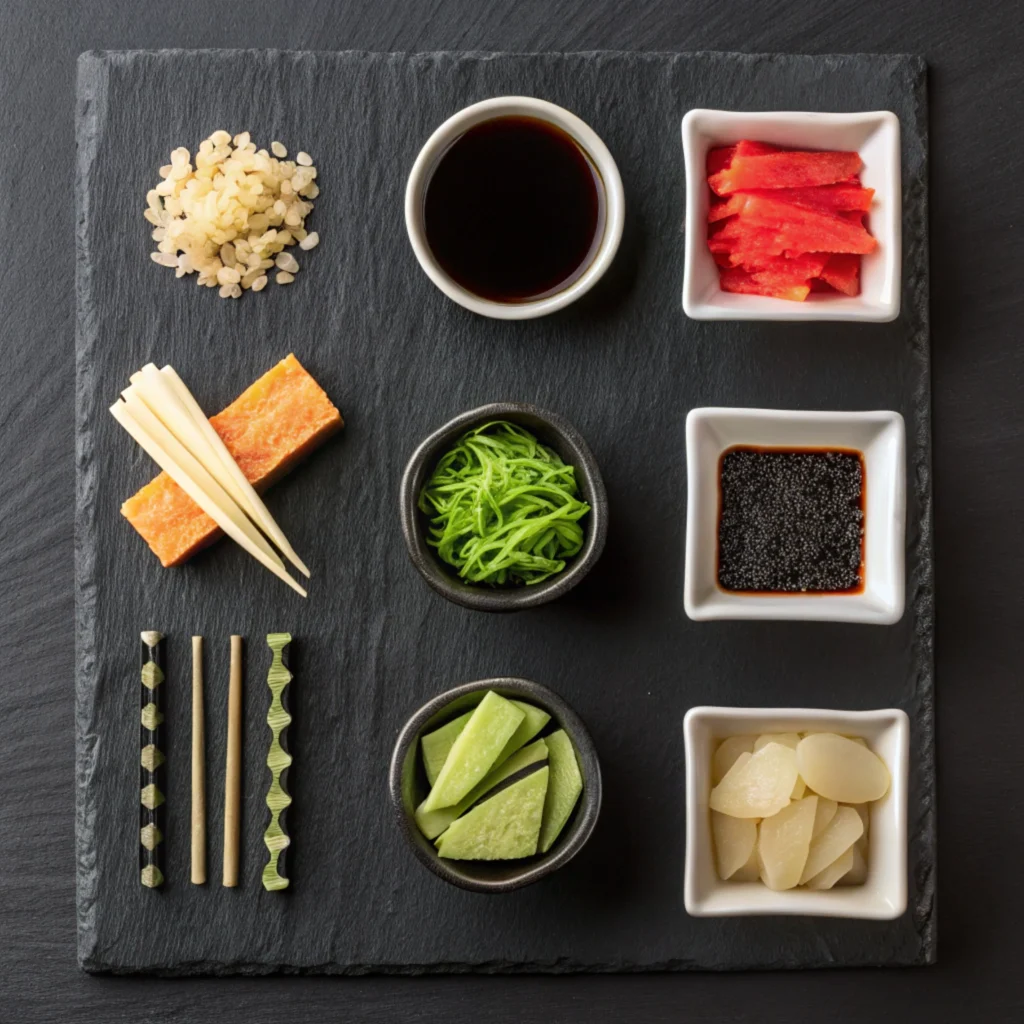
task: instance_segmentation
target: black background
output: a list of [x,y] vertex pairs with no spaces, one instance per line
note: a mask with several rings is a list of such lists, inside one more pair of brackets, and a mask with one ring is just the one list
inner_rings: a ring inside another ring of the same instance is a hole
[[[1018,3],[599,3],[365,3],[137,4],[5,3],[0,9],[0,239],[0,419],[6,477],[0,493],[3,634],[0,769],[0,1005],[13,1020],[310,1020],[680,1020],[961,1019],[1018,1020],[1024,1007],[1019,968],[1024,887],[1020,866],[1024,699],[1020,692],[1022,649],[1018,591],[1022,560],[1014,529],[1022,512],[1020,470],[1010,457],[1021,435],[1019,333],[1022,288],[1014,229],[1021,226],[1023,163],[1016,117],[1020,109],[1022,13]],[[941,936],[938,967],[904,971],[672,977],[268,979],[189,982],[80,976],[74,962],[72,645],[73,347],[73,59],[84,49],[165,46],[261,46],[332,49],[721,49],[804,52],[921,52],[930,61],[932,295],[939,707]]]

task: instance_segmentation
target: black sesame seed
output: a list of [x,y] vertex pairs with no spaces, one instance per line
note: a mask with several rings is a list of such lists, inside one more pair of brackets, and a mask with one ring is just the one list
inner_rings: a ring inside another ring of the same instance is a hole
[[720,461],[720,491],[718,583],[725,590],[755,592],[843,592],[859,589],[863,582],[864,495],[864,471],[861,453],[829,450],[796,450],[737,447],[724,452]]

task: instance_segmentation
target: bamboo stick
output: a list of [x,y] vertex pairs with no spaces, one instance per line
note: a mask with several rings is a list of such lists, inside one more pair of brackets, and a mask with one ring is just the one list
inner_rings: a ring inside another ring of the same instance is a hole
[[240,824],[242,675],[242,636],[231,635],[231,646],[225,791],[223,867],[223,887],[235,887],[238,883]]
[[206,856],[206,803],[205,780],[205,737],[203,681],[203,637],[192,636],[192,793],[191,818],[191,880],[193,884],[204,884],[207,879]]

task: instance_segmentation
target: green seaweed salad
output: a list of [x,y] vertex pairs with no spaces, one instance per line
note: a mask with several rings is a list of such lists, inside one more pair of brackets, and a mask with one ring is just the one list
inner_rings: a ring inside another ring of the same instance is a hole
[[581,551],[585,535],[579,521],[590,511],[590,506],[579,499],[574,469],[523,427],[506,421],[491,421],[466,433],[440,460],[419,496],[418,507],[429,519],[428,543],[437,550],[439,557],[457,570],[459,577],[470,583],[497,586],[538,584],[564,570],[567,560]]

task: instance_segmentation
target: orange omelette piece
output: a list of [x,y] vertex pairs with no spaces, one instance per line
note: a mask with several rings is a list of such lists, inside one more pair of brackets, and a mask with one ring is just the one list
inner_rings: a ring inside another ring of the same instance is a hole
[[[340,413],[313,377],[301,365],[292,353],[261,377],[225,409],[209,420],[252,486],[261,493],[345,424]],[[223,532],[164,471],[122,504],[121,511],[166,567],[178,565],[221,536]]]

